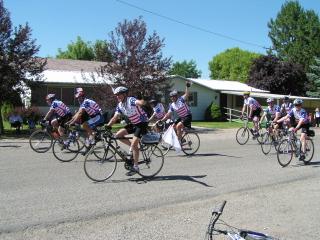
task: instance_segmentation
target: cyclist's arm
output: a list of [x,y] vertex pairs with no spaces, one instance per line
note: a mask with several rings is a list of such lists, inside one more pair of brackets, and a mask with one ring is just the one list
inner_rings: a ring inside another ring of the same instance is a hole
[[278,123],[280,123],[286,120],[291,116],[289,114],[285,116],[276,121]]
[[150,122],[153,120],[156,115],[156,112],[154,112],[150,118],[147,120]]
[[260,123],[262,123],[262,122],[266,116],[266,114],[268,113],[264,112],[260,120]]
[[75,123],[76,122],[80,119],[82,115],[85,110],[84,108],[80,108],[78,111],[72,118],[68,123],[69,125],[70,123],[70,125]]
[[244,104],[241,112],[241,116],[243,116],[243,115],[246,110],[246,106],[248,105]]
[[146,101],[142,99],[140,100],[136,100],[135,103],[136,105],[140,106],[140,107],[145,105],[146,103]]
[[298,123],[296,127],[295,128],[295,129],[299,129],[304,122],[304,118],[300,118]]
[[106,126],[110,127],[117,122],[120,118],[120,114],[116,112],[114,115],[106,125]]
[[248,118],[251,118],[252,116],[253,109],[252,106],[249,106],[250,109],[249,112]]
[[171,118],[171,112],[167,112],[166,115],[159,121],[164,121],[170,118]]
[[46,115],[45,114],[44,120],[46,120],[46,121],[50,119],[50,118],[54,112],[54,109],[50,109]]
[[184,95],[181,96],[186,100],[188,100],[189,95],[190,91],[189,93],[189,88],[186,84],[185,92]]
[[280,120],[281,114],[280,112],[276,112],[275,117],[273,121],[274,122],[276,123],[279,118]]

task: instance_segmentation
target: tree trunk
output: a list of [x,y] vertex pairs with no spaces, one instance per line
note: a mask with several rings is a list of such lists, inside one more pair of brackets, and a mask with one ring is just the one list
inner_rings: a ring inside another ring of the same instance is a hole
[[1,109],[2,105],[1,101],[0,104],[0,134],[1,136],[4,132],[4,127],[3,122]]

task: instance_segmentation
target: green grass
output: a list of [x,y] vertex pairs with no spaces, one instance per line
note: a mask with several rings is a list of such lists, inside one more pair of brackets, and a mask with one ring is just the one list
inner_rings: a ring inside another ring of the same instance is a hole
[[244,123],[232,122],[210,122],[194,121],[193,123],[192,121],[192,126],[208,128],[210,128],[215,129],[213,128],[223,129],[238,128],[244,125],[242,124]]

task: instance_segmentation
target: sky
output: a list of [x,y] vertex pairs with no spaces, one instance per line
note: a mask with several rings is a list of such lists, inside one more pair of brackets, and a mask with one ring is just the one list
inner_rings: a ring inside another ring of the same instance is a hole
[[[124,19],[132,20],[141,16],[146,23],[149,34],[156,32],[164,41],[163,56],[172,57],[172,61],[194,60],[204,79],[209,79],[210,73],[207,63],[216,55],[228,49],[236,47],[253,52],[264,54],[266,51],[264,47],[271,47],[271,42],[268,36],[268,23],[271,19],[275,19],[286,0],[89,0],[4,0],[4,6],[9,10],[14,27],[28,23],[32,30],[32,38],[36,39],[36,44],[41,46],[38,56],[45,57],[55,57],[59,48],[66,50],[67,45],[75,41],[78,35],[85,41],[108,40],[110,32],[116,28],[119,22],[123,22]],[[300,5],[306,10],[314,10],[320,17],[320,0],[299,0]]]

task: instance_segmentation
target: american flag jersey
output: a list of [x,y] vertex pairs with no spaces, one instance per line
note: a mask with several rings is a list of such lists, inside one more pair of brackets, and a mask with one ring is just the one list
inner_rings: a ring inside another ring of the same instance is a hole
[[56,115],[61,116],[59,117],[64,117],[66,115],[71,113],[70,109],[61,101],[57,100],[54,100],[51,105],[50,110],[53,109]]
[[80,106],[81,109],[85,109],[85,110],[91,118],[91,116],[94,116],[100,114],[101,114],[102,111],[99,105],[94,101],[90,99],[88,99],[86,98],[82,103]]
[[123,114],[127,116],[133,125],[134,124],[138,124],[142,122],[147,122],[148,118],[148,117],[146,113],[141,107],[136,104],[137,99],[134,97],[128,97],[123,104],[123,102],[118,103],[116,110],[116,113]]
[[168,112],[172,112],[176,111],[176,112],[180,118],[186,117],[186,116],[191,114],[191,113],[190,109],[185,100],[183,97],[179,97],[176,102],[171,103],[169,108]]

